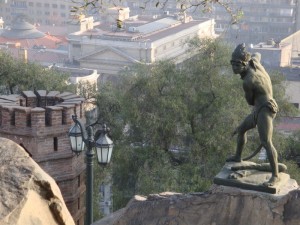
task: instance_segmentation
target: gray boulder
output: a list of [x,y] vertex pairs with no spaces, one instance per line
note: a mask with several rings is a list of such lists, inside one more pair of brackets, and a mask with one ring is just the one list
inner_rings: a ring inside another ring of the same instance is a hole
[[290,179],[282,189],[276,194],[272,194],[219,185],[213,185],[209,191],[202,193],[180,194],[182,193],[165,193],[150,195],[148,197],[136,196],[130,201],[126,207],[103,219],[92,225],[187,225],[300,225],[300,190],[295,180]]
[[28,155],[23,148],[12,141],[4,138],[0,138],[0,221],[0,225],[73,225],[75,224],[65,204],[59,188],[54,180],[37,165]]

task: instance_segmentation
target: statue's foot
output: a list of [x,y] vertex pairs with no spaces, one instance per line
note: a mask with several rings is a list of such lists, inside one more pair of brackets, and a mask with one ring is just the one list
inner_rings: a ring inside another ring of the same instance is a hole
[[264,186],[269,187],[276,185],[276,183],[278,183],[280,179],[279,178],[279,177],[272,176],[269,181],[263,183]]
[[241,157],[237,157],[236,155],[234,156],[232,156],[226,159],[226,162],[242,162],[242,161]]
[[232,173],[227,177],[230,179],[235,179],[236,180],[242,177],[240,174],[236,173]]

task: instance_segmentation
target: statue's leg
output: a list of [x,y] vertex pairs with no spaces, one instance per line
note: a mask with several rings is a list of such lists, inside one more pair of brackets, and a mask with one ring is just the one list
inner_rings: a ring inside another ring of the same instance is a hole
[[278,159],[277,152],[272,142],[273,128],[273,119],[276,115],[270,111],[266,106],[265,108],[261,109],[257,118],[257,125],[261,143],[266,150],[272,173],[272,176],[269,181],[264,183],[265,186],[272,186],[277,182],[279,181],[278,172]]
[[237,141],[236,154],[233,156],[230,157],[225,161],[230,162],[240,162],[242,161],[242,157],[241,157],[243,149],[247,141],[247,131],[255,127],[254,115],[253,114],[249,114],[245,119],[239,126],[237,129]]

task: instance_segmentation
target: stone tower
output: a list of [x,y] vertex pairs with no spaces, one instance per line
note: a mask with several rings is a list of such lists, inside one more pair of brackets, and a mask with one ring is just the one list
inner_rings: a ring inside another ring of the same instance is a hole
[[84,220],[85,208],[84,204],[85,198],[85,166],[83,154],[79,156],[72,153],[68,136],[68,132],[73,123],[71,115],[76,114],[84,123],[84,112],[83,105],[84,99],[77,95],[67,92],[61,93],[57,91],[53,91],[49,92],[43,90],[39,91],[25,91],[18,95],[5,95],[0,96],[0,136],[11,140],[22,146],[39,165],[50,175],[54,178],[60,188],[66,204],[77,225],[84,225]]

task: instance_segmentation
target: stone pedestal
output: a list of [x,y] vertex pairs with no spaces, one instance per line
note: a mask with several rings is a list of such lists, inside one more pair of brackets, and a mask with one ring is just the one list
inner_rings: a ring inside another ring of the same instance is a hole
[[[261,164],[257,164],[252,162],[244,161],[240,163],[232,162],[227,162],[222,169],[216,176],[214,179],[214,183],[220,185],[236,187],[248,190],[252,190],[274,194],[279,193],[284,189],[288,188],[291,185],[290,180],[290,176],[284,172],[280,172],[279,175],[280,181],[273,186],[267,187],[262,184],[266,182],[271,178],[271,171],[262,171],[261,172],[262,168]],[[287,170],[283,164],[279,164],[280,170],[281,171]],[[234,169],[239,168],[241,169]]]
[[290,179],[287,183],[290,184],[282,186],[276,195],[264,192],[251,190],[247,190],[239,188],[213,184],[209,191],[198,193],[192,193],[184,194],[166,192],[168,193],[153,194],[147,196],[136,196],[128,203],[126,207],[94,223],[93,225],[131,225],[135,224],[150,225],[163,225],[167,224],[190,225],[287,225],[299,225],[300,217],[299,210],[300,212],[300,190],[295,180]]

